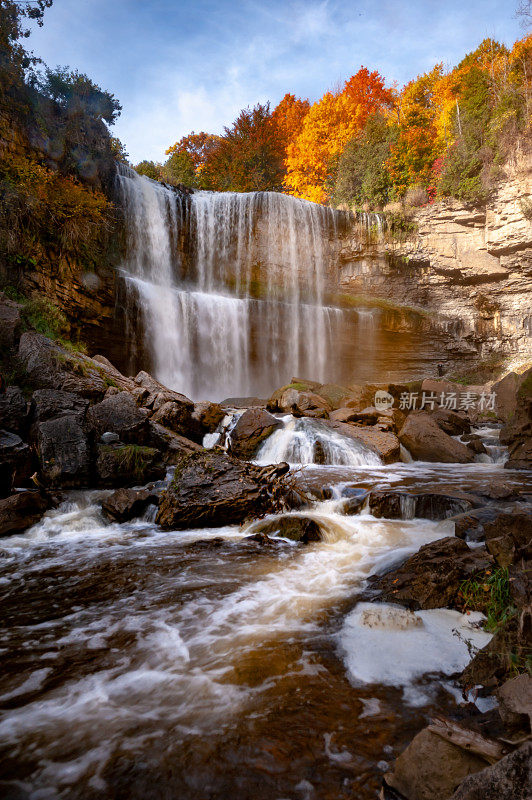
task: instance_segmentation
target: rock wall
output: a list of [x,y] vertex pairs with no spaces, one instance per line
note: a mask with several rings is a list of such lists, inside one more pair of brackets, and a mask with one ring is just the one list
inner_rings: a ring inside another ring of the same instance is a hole
[[357,295],[370,295],[422,309],[452,335],[448,347],[450,356],[469,353],[484,357],[493,351],[525,357],[532,356],[532,219],[525,216],[532,211],[532,153],[522,153],[508,166],[486,208],[473,208],[455,201],[439,202],[416,211],[414,219],[417,232],[404,241],[395,241],[385,234],[376,242],[361,245],[359,231],[354,229],[342,240],[338,256],[338,280],[342,292]]

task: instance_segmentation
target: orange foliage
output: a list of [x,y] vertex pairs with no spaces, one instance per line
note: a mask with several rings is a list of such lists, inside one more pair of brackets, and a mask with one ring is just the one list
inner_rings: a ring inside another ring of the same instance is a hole
[[369,72],[366,68],[362,68],[347,81],[340,92],[328,92],[318,101],[311,106],[303,121],[300,133],[288,146],[286,163],[287,173],[285,184],[289,193],[315,202],[324,202],[327,198],[326,184],[336,160],[349,140],[362,129],[370,114],[390,107],[393,100],[393,93],[391,89],[386,88],[384,80],[377,71]]

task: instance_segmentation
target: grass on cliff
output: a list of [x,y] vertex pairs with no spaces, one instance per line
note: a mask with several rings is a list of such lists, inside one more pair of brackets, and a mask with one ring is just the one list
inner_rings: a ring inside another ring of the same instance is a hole
[[81,340],[74,341],[69,338],[70,326],[66,316],[52,301],[41,295],[34,295],[29,298],[19,292],[16,287],[9,285],[1,288],[5,295],[22,306],[22,317],[24,330],[34,330],[59,344],[70,352],[86,354],[88,348]]
[[487,570],[484,576],[471,578],[463,582],[460,587],[459,594],[464,612],[473,610],[482,612],[486,617],[484,626],[487,631],[494,633],[505,623],[516,615],[516,609],[513,604],[510,593],[509,573],[507,568],[498,568],[492,571]]

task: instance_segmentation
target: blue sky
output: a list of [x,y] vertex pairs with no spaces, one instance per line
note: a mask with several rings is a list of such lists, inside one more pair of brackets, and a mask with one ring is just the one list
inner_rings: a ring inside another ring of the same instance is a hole
[[124,110],[114,130],[126,146],[134,163],[144,158],[163,160],[165,148],[191,130],[217,133],[234,119],[242,107],[269,100],[275,105],[287,91],[314,100],[353,74],[362,65],[378,70],[389,80],[402,84],[440,61],[452,66],[487,35],[509,44],[523,34],[514,16],[517,0],[378,0],[241,0],[56,0],[46,15],[43,28],[36,29],[27,45],[50,66],[65,65],[79,69],[119,98]]

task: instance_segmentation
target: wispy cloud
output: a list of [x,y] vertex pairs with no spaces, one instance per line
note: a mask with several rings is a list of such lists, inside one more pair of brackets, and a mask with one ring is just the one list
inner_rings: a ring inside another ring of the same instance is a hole
[[361,0],[240,0],[151,0],[58,0],[47,15],[44,27],[35,32],[31,46],[50,65],[60,63],[78,67],[119,97],[125,110],[115,129],[136,162],[142,158],[163,159],[165,148],[192,129],[219,132],[232,121],[242,107],[269,100],[275,103],[288,91],[314,100],[327,89],[345,80],[363,64],[384,74],[389,79],[403,83],[438,62],[455,63],[487,35],[509,43],[520,35],[513,8],[497,0],[449,0],[444,4],[437,0]]

